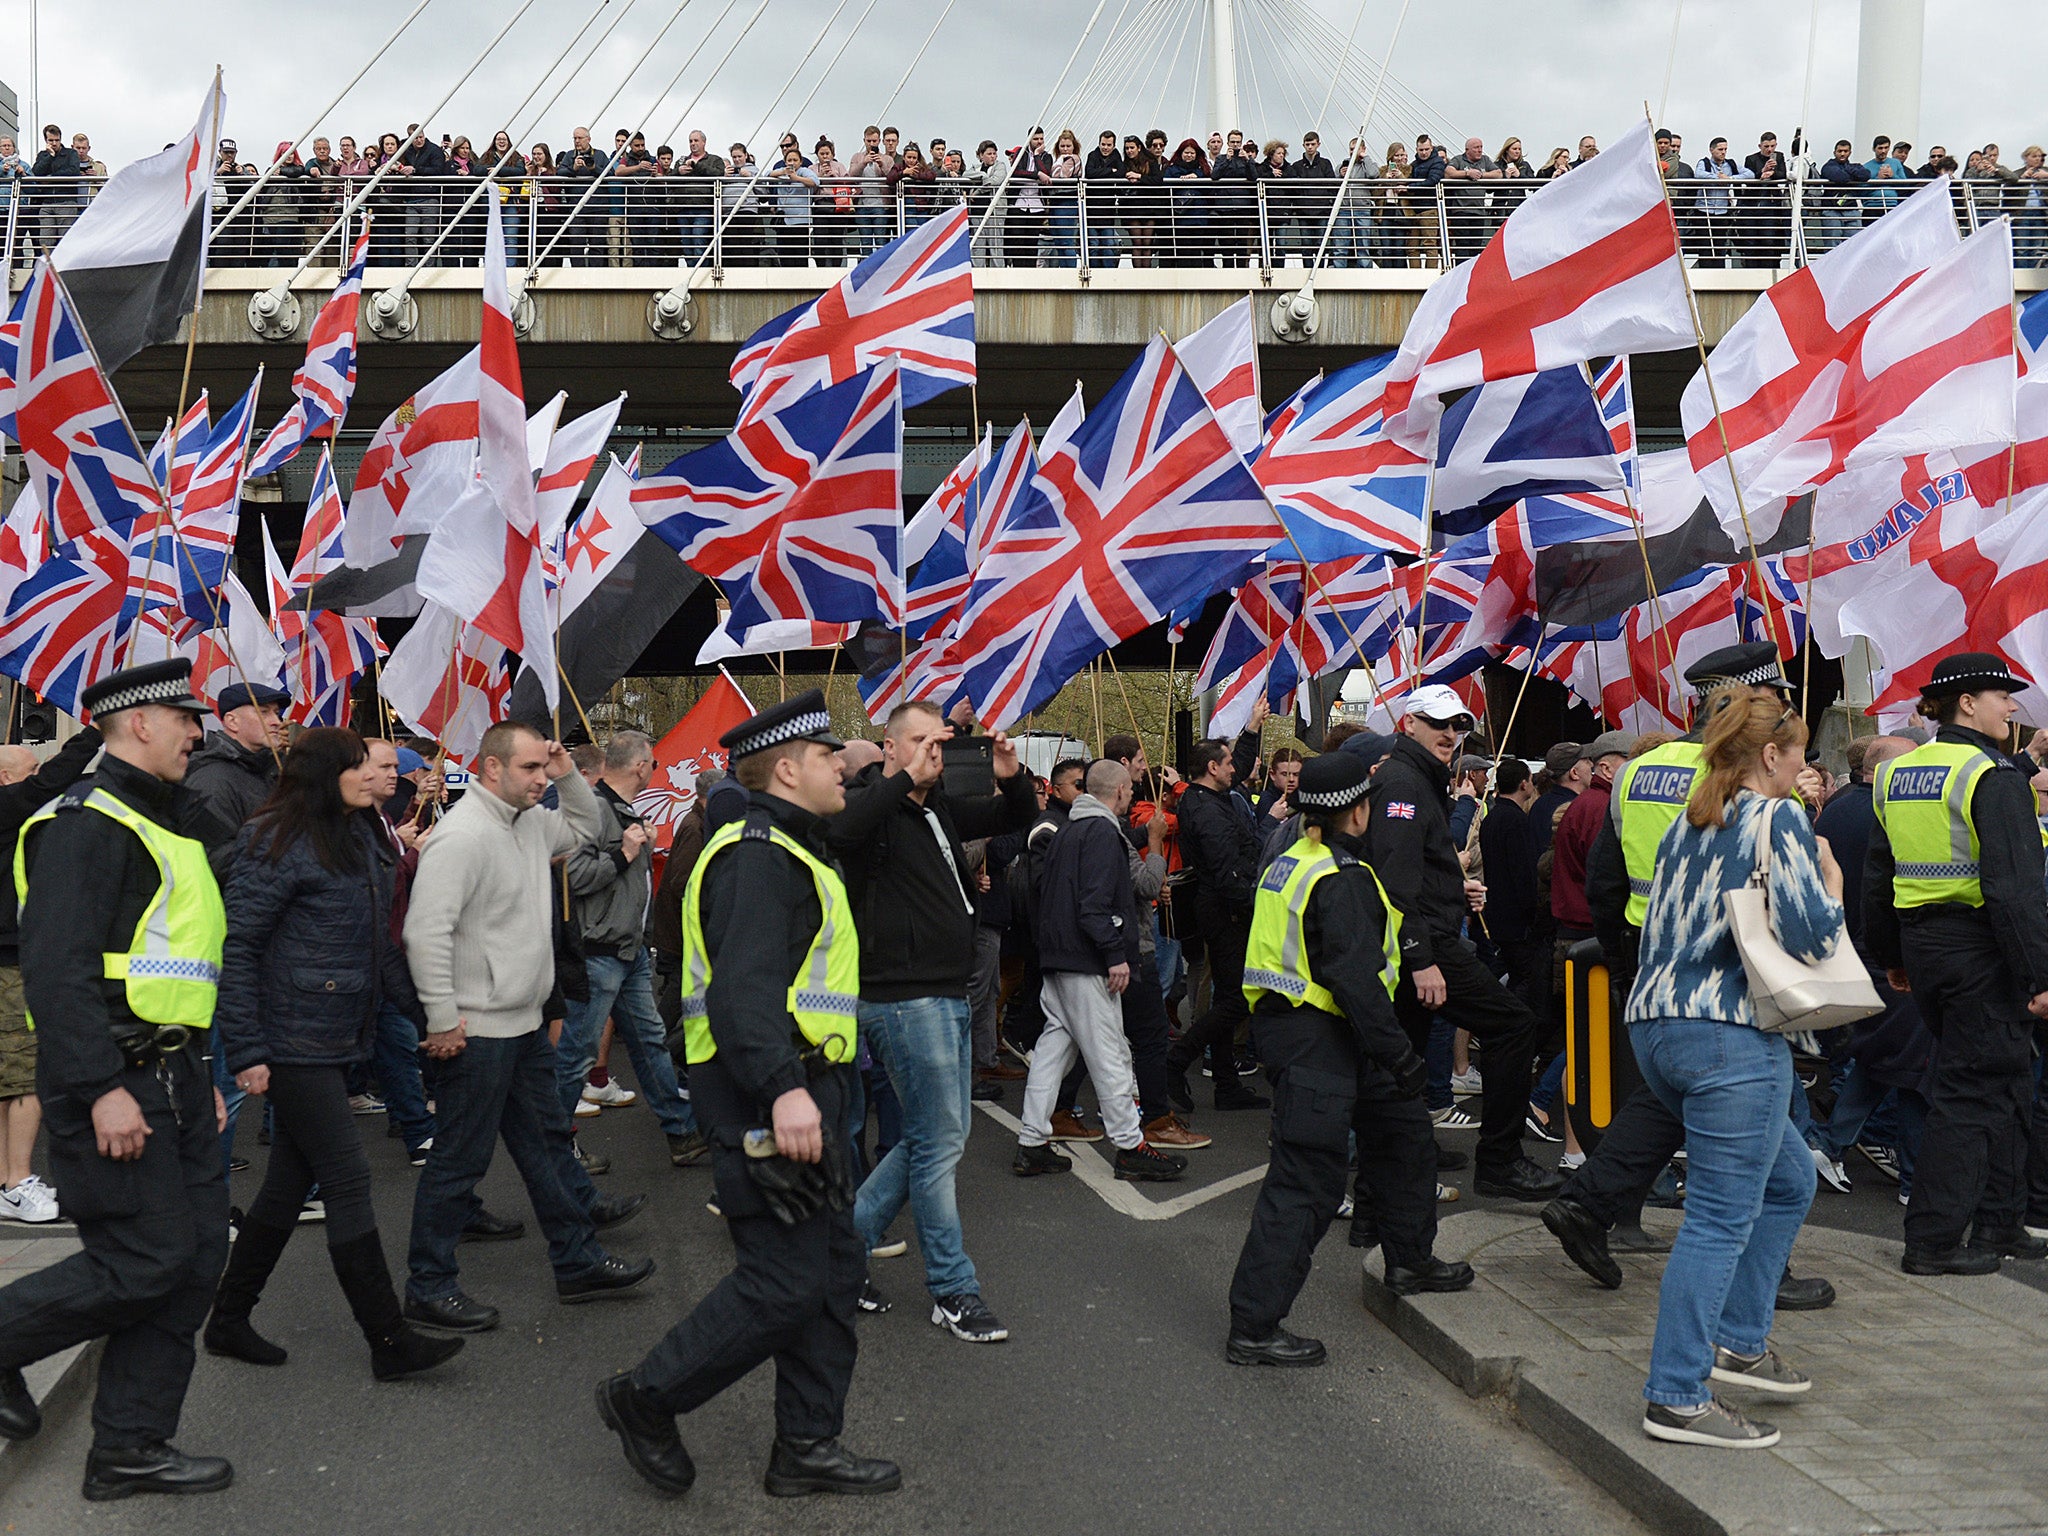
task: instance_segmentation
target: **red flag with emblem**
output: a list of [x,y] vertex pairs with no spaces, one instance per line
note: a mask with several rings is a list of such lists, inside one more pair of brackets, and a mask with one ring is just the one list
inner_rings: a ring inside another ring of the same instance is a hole
[[634,809],[651,823],[658,853],[666,855],[676,827],[696,802],[695,779],[700,772],[727,767],[728,755],[718,739],[750,718],[756,710],[723,670],[707,692],[656,746],[654,772],[647,789],[634,801]]

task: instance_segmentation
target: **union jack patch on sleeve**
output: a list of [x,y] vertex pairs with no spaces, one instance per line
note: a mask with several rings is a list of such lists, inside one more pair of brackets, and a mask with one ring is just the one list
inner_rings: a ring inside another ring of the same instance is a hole
[[1386,804],[1386,813],[1388,817],[1411,820],[1415,819],[1416,813],[1416,805],[1411,802],[1391,801]]

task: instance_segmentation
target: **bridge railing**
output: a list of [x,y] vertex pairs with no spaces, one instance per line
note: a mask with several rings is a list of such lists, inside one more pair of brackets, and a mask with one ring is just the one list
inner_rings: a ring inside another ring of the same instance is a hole
[[[1149,181],[1007,178],[1000,167],[993,182],[974,177],[929,180],[821,179],[815,186],[774,174],[718,178],[646,175],[604,180],[585,203],[590,178],[509,176],[484,192],[500,199],[509,253],[516,264],[587,267],[844,267],[915,225],[965,201],[977,228],[972,257],[978,267],[1073,269],[1079,281],[1101,268],[1304,267],[1314,264],[1329,226],[1326,267],[1437,268],[1476,256],[1516,205],[1544,184],[1540,179],[1429,184],[1404,178],[1213,180],[1195,177]],[[487,213],[472,178],[452,176],[380,184],[338,230],[332,226],[362,186],[354,177],[268,183],[248,209],[223,220],[253,178],[224,176],[216,192],[210,263],[226,269],[341,265],[368,217],[374,268],[410,267],[439,242],[431,266],[472,268],[481,260]],[[1921,185],[1911,181],[1843,190],[1815,179],[1801,185],[1741,180],[1667,183],[1683,251],[1695,266],[1772,269],[1804,263],[1890,210]],[[104,182],[43,178],[0,182],[1,263],[24,268],[61,238]],[[1952,184],[1958,222],[1971,231],[2004,213],[2014,217],[2016,265],[2048,268],[2048,184],[1983,180]]]

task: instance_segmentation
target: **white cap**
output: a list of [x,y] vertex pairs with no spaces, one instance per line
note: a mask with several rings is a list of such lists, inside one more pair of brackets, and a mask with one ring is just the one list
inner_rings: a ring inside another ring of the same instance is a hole
[[1462,719],[1466,730],[1475,724],[1471,711],[1453,688],[1443,684],[1429,684],[1415,689],[1402,702],[1401,710],[1404,716],[1420,716],[1435,722],[1452,723]]

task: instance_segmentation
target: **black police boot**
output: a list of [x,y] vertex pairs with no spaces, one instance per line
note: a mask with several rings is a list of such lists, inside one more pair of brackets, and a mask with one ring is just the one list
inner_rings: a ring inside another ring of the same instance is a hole
[[463,1333],[480,1333],[495,1329],[501,1320],[499,1311],[458,1291],[450,1295],[425,1300],[408,1296],[403,1305],[403,1319],[434,1329]]
[[1226,1344],[1226,1359],[1230,1364],[1247,1366],[1264,1365],[1283,1367],[1313,1367],[1323,1365],[1327,1358],[1326,1349],[1320,1341],[1292,1334],[1283,1327],[1277,1326],[1261,1337],[1233,1327]]
[[1822,1310],[1832,1305],[1837,1298],[1835,1288],[1823,1277],[1794,1277],[1788,1266],[1777,1288],[1775,1303],[1775,1311],[1807,1311]]
[[89,1455],[82,1491],[83,1497],[91,1502],[117,1500],[138,1493],[195,1494],[226,1490],[233,1482],[233,1468],[224,1458],[189,1456],[165,1441],[134,1448],[105,1448],[95,1445]]
[[2032,1236],[2023,1225],[1987,1229],[1980,1224],[1973,1232],[1968,1245],[1973,1250],[1990,1252],[2004,1258],[2034,1261],[2048,1258],[2048,1239]]
[[1398,1263],[1389,1258],[1386,1266],[1384,1282],[1388,1290],[1398,1295],[1409,1295],[1426,1292],[1454,1292],[1466,1289],[1473,1283],[1475,1276],[1472,1266],[1463,1262],[1447,1262],[1431,1255]]
[[1970,1247],[1957,1244],[1942,1249],[1908,1244],[1903,1252],[1902,1269],[1905,1273],[1924,1276],[1944,1275],[1980,1276],[1998,1272],[2002,1265],[2001,1254],[1994,1249]]
[[500,1218],[481,1206],[465,1225],[458,1239],[458,1243],[518,1240],[523,1237],[526,1229],[522,1221],[512,1218]]
[[1530,1201],[1551,1199],[1560,1191],[1564,1182],[1562,1175],[1553,1170],[1544,1169],[1526,1157],[1518,1157],[1503,1167],[1477,1169],[1473,1189],[1482,1196]]
[[405,1322],[388,1270],[378,1233],[374,1230],[347,1243],[330,1248],[330,1256],[344,1292],[371,1351],[373,1376],[381,1382],[416,1376],[445,1362],[463,1348],[464,1340],[425,1334]]
[[800,1440],[777,1435],[764,1481],[765,1491],[774,1496],[789,1497],[817,1493],[872,1494],[895,1491],[901,1487],[901,1471],[893,1461],[856,1457],[834,1439]]
[[204,1331],[203,1342],[208,1352],[261,1366],[281,1366],[288,1359],[288,1351],[261,1337],[248,1320],[278,1259],[295,1231],[295,1225],[276,1227],[254,1222],[245,1217],[238,1229],[230,1256],[219,1282],[212,1311]]
[[648,1482],[667,1493],[686,1493],[695,1480],[695,1467],[677,1432],[674,1415],[660,1410],[633,1384],[630,1375],[623,1372],[598,1383],[595,1390],[597,1410],[603,1422],[619,1436],[628,1463]]
[[19,1442],[32,1438],[40,1430],[42,1422],[41,1412],[26,1384],[21,1371],[16,1368],[0,1368],[0,1439]]
[[1542,1221],[1574,1263],[1605,1289],[1616,1290],[1623,1284],[1623,1272],[1609,1251],[1608,1234],[1591,1212],[1571,1199],[1560,1197],[1551,1201],[1541,1212]]

